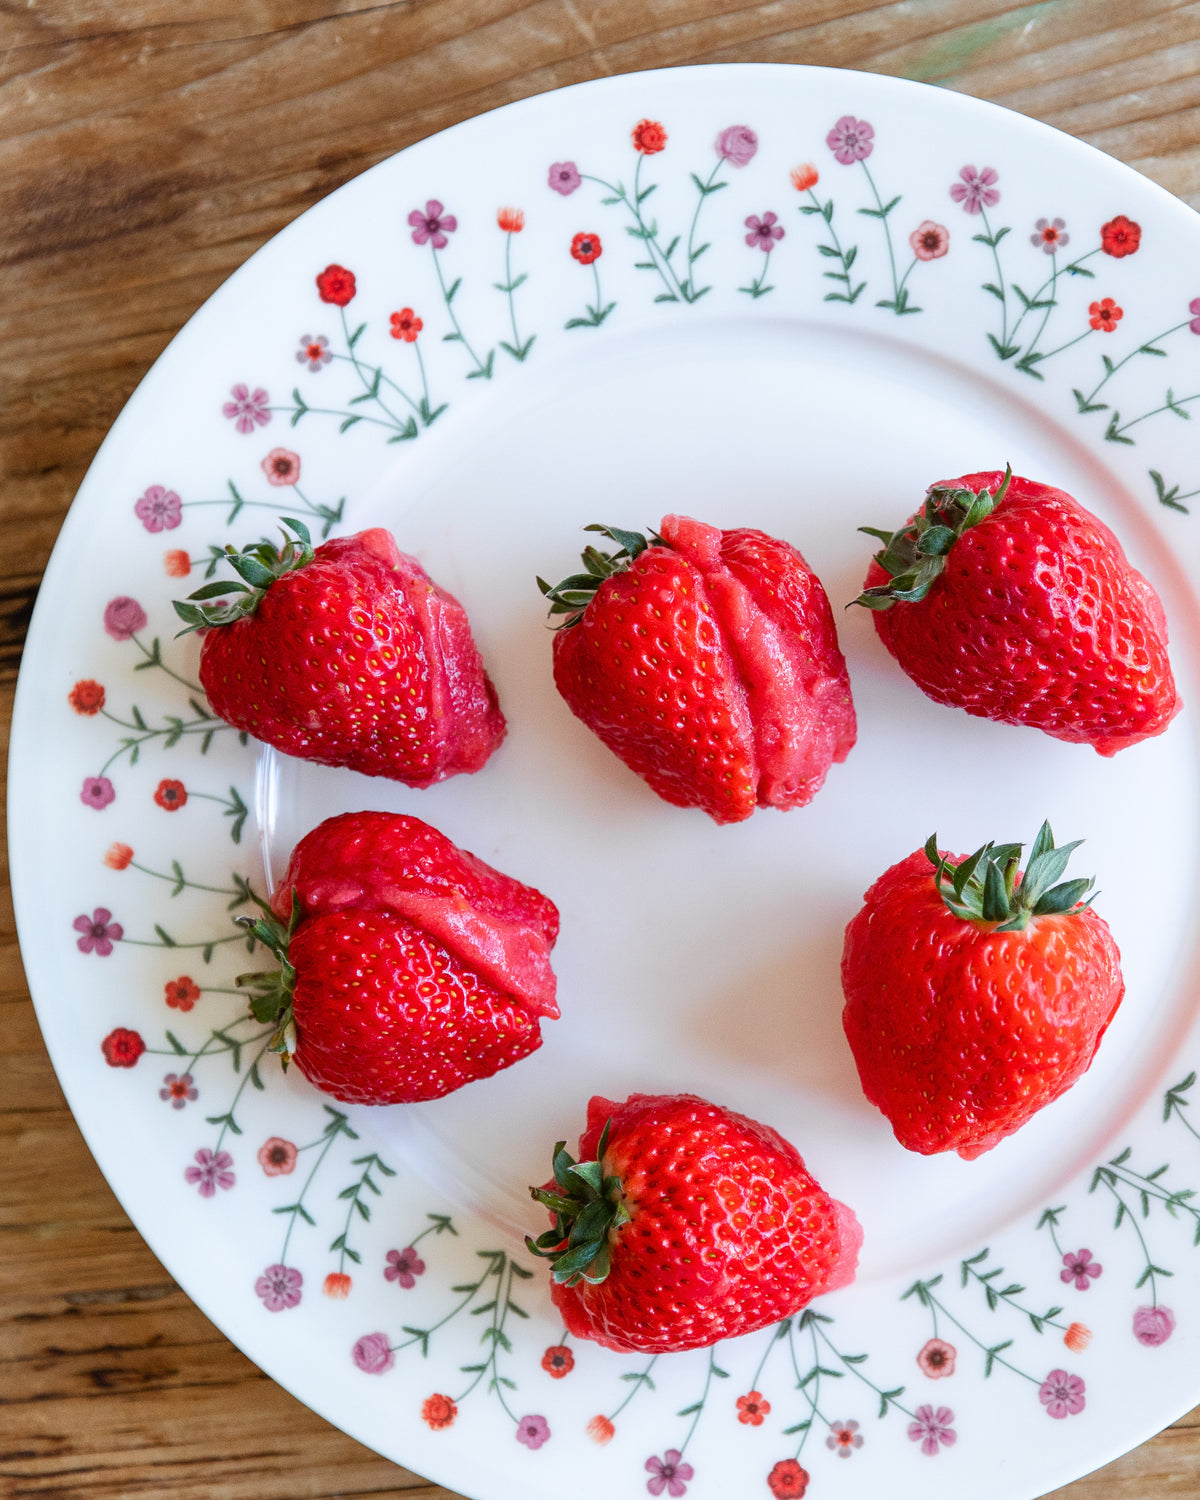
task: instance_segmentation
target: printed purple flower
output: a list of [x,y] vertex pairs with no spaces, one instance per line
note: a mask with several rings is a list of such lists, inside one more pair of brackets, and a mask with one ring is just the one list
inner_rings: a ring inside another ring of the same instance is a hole
[[527,1415],[518,1420],[515,1436],[518,1441],[532,1450],[538,1450],[552,1435],[546,1418],[540,1415]]
[[383,1275],[388,1281],[397,1281],[401,1288],[410,1289],[415,1286],[415,1278],[425,1272],[425,1264],[413,1247],[408,1247],[402,1250],[389,1250],[385,1258],[387,1262]]
[[111,600],[105,608],[103,619],[104,629],[115,641],[126,641],[147,625],[147,614],[136,600],[127,596],[120,596]]
[[827,1448],[837,1451],[839,1457],[850,1457],[853,1450],[862,1446],[864,1440],[858,1429],[860,1425],[857,1420],[831,1422],[830,1431],[825,1440]]
[[744,238],[749,246],[758,248],[768,254],[774,247],[774,243],[784,237],[784,227],[776,222],[778,217],[774,212],[767,211],[761,219],[754,215],[747,217],[744,222],[749,231]]
[[387,1335],[382,1332],[375,1332],[363,1336],[357,1340],[352,1349],[352,1357],[355,1364],[360,1370],[370,1374],[383,1374],[394,1365],[394,1357]]
[[750,127],[743,125],[733,125],[721,131],[714,142],[714,148],[720,157],[735,167],[744,167],[753,159],[758,149],[758,136]]
[[278,1263],[268,1267],[255,1283],[255,1292],[262,1300],[267,1311],[276,1312],[297,1306],[301,1302],[303,1277],[299,1270]]
[[123,926],[111,920],[113,914],[107,908],[96,908],[91,918],[82,914],[74,919],[73,928],[82,935],[76,940],[79,951],[86,954],[94,951],[100,957],[109,956],[113,950],[113,944],[123,937]]
[[565,197],[570,195],[579,188],[582,179],[574,161],[552,163],[548,176],[548,186]]
[[1188,326],[1193,333],[1200,334],[1200,297],[1192,300],[1189,304],[1188,311],[1194,315]]
[[155,533],[176,528],[181,522],[181,501],[178,494],[160,485],[151,485],[135,503],[134,511],[148,532]]
[[268,392],[262,388],[256,388],[252,393],[245,383],[237,383],[231,389],[232,400],[225,402],[222,407],[224,417],[235,421],[236,430],[242,434],[249,434],[258,426],[266,426],[271,419]]
[[840,117],[826,137],[826,144],[840,163],[850,165],[857,161],[862,161],[872,153],[874,130],[868,122],[857,119],[850,114]]
[[951,1446],[956,1442],[957,1435],[951,1424],[954,1419],[953,1411],[945,1407],[939,1407],[935,1410],[931,1405],[925,1404],[918,1407],[914,1414],[915,1420],[910,1423],[907,1430],[910,1440],[921,1443],[922,1452],[930,1457],[936,1455],[942,1445]]
[[83,782],[80,797],[82,802],[96,810],[102,810],[115,800],[115,790],[110,780],[105,777],[86,777]]
[[188,1101],[193,1101],[199,1096],[191,1074],[178,1075],[172,1072],[165,1075],[159,1094],[161,1100],[171,1102],[173,1108],[177,1110],[182,1109]]
[[301,336],[295,356],[297,362],[306,365],[311,372],[318,372],[333,359],[333,354],[329,347],[329,341],[326,336],[305,334]]
[[998,173],[992,167],[986,167],[979,171],[971,164],[960,169],[960,181],[954,183],[949,190],[953,200],[961,204],[965,212],[978,215],[984,207],[990,207],[999,201],[1000,193],[993,185],[998,179]]
[[1052,221],[1042,217],[1035,221],[1035,232],[1030,237],[1033,245],[1042,249],[1046,254],[1052,254],[1069,244],[1070,237],[1065,231],[1065,221],[1057,216]]
[[1077,1251],[1064,1254],[1062,1258],[1064,1268],[1060,1273],[1061,1282],[1068,1284],[1073,1283],[1078,1290],[1087,1290],[1090,1285],[1090,1280],[1098,1277],[1102,1274],[1103,1266],[1092,1260],[1092,1252],[1085,1247]]
[[212,1198],[218,1188],[228,1190],[234,1186],[236,1178],[232,1170],[233,1158],[227,1151],[215,1152],[203,1147],[194,1154],[194,1163],[185,1168],[185,1180],[190,1184],[196,1185],[201,1196],[205,1198]]
[[1051,1418],[1062,1419],[1080,1412],[1085,1408],[1085,1383],[1082,1378],[1058,1369],[1050,1372],[1039,1391],[1040,1400],[1046,1407],[1047,1413]]
[[415,209],[408,215],[408,222],[413,228],[412,239],[418,246],[430,241],[435,249],[444,249],[448,242],[448,235],[458,229],[456,216],[445,214],[443,204],[437,200],[427,200],[424,212]]
[[1133,1332],[1139,1343],[1151,1347],[1160,1346],[1168,1340],[1177,1324],[1173,1311],[1163,1306],[1152,1306],[1144,1305],[1136,1309],[1133,1318]]
[[661,1495],[665,1489],[669,1496],[677,1498],[685,1494],[687,1482],[695,1476],[693,1466],[682,1461],[681,1450],[667,1449],[661,1459],[654,1456],[645,1461],[644,1468],[654,1476],[647,1482],[647,1489],[653,1496]]

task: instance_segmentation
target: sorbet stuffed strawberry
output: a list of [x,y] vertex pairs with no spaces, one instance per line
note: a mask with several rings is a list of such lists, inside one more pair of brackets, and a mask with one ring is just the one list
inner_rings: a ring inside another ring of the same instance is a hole
[[793,1147],[771,1128],[691,1095],[661,1096],[634,1095],[620,1105],[596,1096],[590,1102],[577,1162],[560,1142],[554,1151],[554,1181],[530,1193],[554,1215],[554,1227],[526,1246],[552,1262],[552,1298],[569,1333],[620,1351],[671,1352],[701,1347],[764,1327],[803,1308],[812,1298],[852,1282],[863,1233],[852,1211],[822,1191]]
[[394,1103],[436,1098],[508,1066],[540,1047],[539,1020],[559,1016],[549,955],[558,933],[558,912],[541,893],[488,866],[415,817],[363,811],[330,818],[299,842],[265,918],[241,920],[281,961],[280,971],[242,976],[237,982],[251,992],[255,1017],[276,1027],[272,1048],[291,1058],[313,1084],[345,1102]]
[[886,1114],[902,1146],[926,1154],[954,1150],[968,1160],[993,1147],[1068,1089],[1087,1070],[1124,994],[1118,948],[1106,924],[1084,899],[1094,882],[1081,878],[1058,883],[1076,843],[1056,849],[1048,823],[1035,840],[1023,875],[1019,872],[1021,845],[986,845],[966,859],[941,854],[934,835],[923,848],[883,873],[866,894],[864,906],[847,927],[842,963],[844,1026],[866,1097]]
[[208,584],[189,597],[202,602],[233,592],[232,601],[175,603],[188,628],[204,630],[199,676],[215,713],[225,721],[288,754],[425,787],[457,773],[478,771],[502,740],[506,726],[460,603],[431,580],[417,561],[399,551],[390,533],[377,528],[312,547],[307,529],[298,520],[284,522],[295,534],[279,550],[267,541],[226,555],[241,580]]
[[554,639],[554,681],[571,710],[664,799],[676,805],[701,807],[720,824],[745,820],[759,805],[786,809],[806,805],[821,787],[831,763],[843,761],[855,742],[856,726],[848,676],[824,587],[796,549],[755,529],[723,530],[680,516],[667,516],[654,536],[591,525],[619,545],[611,554],[589,546],[582,555],[585,570],[552,587],[538,580],[554,614],[565,618]]
[[858,603],[874,609],[877,634],[904,670],[932,699],[978,716],[1034,727],[1062,740],[1090,744],[1105,757],[1164,731],[1180,707],[1167,652],[1167,629],[1162,606],[1152,586],[1129,563],[1116,536],[1065,491],[999,471],[971,474],[932,486],[920,511],[895,533],[861,528],[884,542],[871,565]]

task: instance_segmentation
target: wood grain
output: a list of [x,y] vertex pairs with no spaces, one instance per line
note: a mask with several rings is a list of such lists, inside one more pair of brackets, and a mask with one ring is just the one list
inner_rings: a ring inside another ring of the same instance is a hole
[[[1176,0],[1052,0],[1017,6],[1006,0],[774,0],[383,0],[191,0],[0,0],[0,702],[7,726],[17,663],[38,582],[65,511],[100,441],[137,383],[187,317],[257,247],[315,200],[385,156],[443,127],[511,100],[597,76],[696,62],[769,61],[857,68],[930,82],[1002,103],[1070,132],[1137,167],[1194,206],[1200,206],[1200,4]],[[348,1496],[454,1499],[340,1435],[267,1379],[217,1332],[174,1285],[119,1209],[74,1126],[39,1038],[17,952],[5,872],[0,925],[0,1496],[262,1500]],[[1164,1500],[1200,1494],[1200,1410],[1101,1472],[1055,1493],[1055,1500]]]

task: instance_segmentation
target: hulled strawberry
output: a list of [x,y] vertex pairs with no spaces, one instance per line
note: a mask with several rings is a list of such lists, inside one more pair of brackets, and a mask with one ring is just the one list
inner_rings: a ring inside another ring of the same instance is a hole
[[870,566],[859,603],[874,609],[878,636],[903,669],[930,698],[978,716],[1035,727],[1061,740],[1089,744],[1105,757],[1163,731],[1180,709],[1167,651],[1167,629],[1161,602],[1150,584],[1129,563],[1115,534],[1066,492],[1008,472],[974,473],[932,486],[919,512],[894,534],[862,527],[884,543]]
[[300,840],[265,917],[241,920],[281,961],[279,971],[241,976],[257,1019],[275,1026],[272,1048],[292,1059],[313,1084],[343,1101],[378,1104],[433,1099],[509,1066],[541,1046],[540,1018],[559,1016],[549,955],[558,933],[558,910],[541,893],[495,870],[414,817],[363,811],[331,818]]
[[621,1105],[596,1096],[590,1101],[577,1162],[560,1142],[554,1150],[554,1182],[529,1191],[554,1215],[554,1227],[526,1246],[552,1262],[552,1298],[569,1333],[620,1351],[671,1352],[710,1346],[719,1340],[748,1333],[795,1313],[818,1295],[848,1284],[854,1277],[863,1233],[853,1212],[820,1189],[793,1146],[771,1128],[691,1095],[633,1095]]
[[555,684],[574,714],[667,802],[702,808],[720,824],[746,820],[759,805],[786,809],[806,805],[821,787],[831,763],[843,761],[855,742],[856,726],[848,676],[825,590],[797,549],[750,528],[724,531],[682,516],[667,516],[654,536],[590,525],[619,544],[610,554],[589,546],[582,555],[585,570],[552,587],[538,580],[555,616],[564,617],[553,646]]
[[986,845],[966,859],[939,853],[935,836],[921,849],[883,873],[866,894],[864,906],[847,927],[842,963],[843,1023],[866,1097],[887,1116],[901,1145],[924,1154],[954,1150],[968,1160],[995,1146],[1068,1089],[1087,1070],[1124,994],[1118,948],[1104,920],[1083,900],[1094,882],[1083,878],[1057,883],[1077,842],[1056,849],[1049,824],[1042,824],[1022,876],[1019,870],[1021,845]]
[[[400,551],[390,533],[378,528],[313,546],[302,522],[286,520],[294,535],[278,550],[267,541],[227,555],[240,580],[208,584],[174,607],[189,629],[204,630],[199,675],[214,712],[225,721],[288,754],[424,787],[457,773],[478,771],[500,743],[506,726],[460,603],[428,577],[418,562]],[[207,602],[230,592],[236,597],[217,603]]]

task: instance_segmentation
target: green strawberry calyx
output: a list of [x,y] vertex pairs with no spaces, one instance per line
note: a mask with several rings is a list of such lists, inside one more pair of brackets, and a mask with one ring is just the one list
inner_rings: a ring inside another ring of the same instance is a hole
[[586,571],[570,575],[553,587],[540,577],[536,579],[539,590],[550,603],[550,617],[563,616],[554,628],[568,628],[578,623],[601,584],[609,578],[626,570],[650,545],[662,545],[662,538],[652,531],[650,536],[600,524],[592,524],[582,528],[586,531],[601,533],[617,543],[619,550],[609,553],[592,546],[586,547],[580,556]]
[[532,1254],[551,1260],[553,1281],[572,1287],[581,1281],[597,1285],[607,1277],[610,1267],[610,1233],[631,1219],[619,1177],[603,1173],[603,1159],[612,1122],[610,1118],[602,1131],[594,1160],[578,1163],[565,1148],[565,1142],[557,1142],[553,1162],[555,1188],[530,1188],[531,1197],[549,1209],[555,1216],[554,1227],[535,1239],[526,1236],[526,1247]]
[[1032,917],[1068,913],[1090,906],[1095,896],[1082,900],[1095,884],[1094,878],[1080,878],[1055,884],[1063,874],[1072,852],[1084,841],[1080,840],[1056,848],[1049,822],[1043,823],[1034,841],[1023,875],[1018,879],[1022,844],[986,844],[956,865],[939,853],[936,833],[927,842],[923,849],[935,870],[934,883],[946,907],[962,920],[997,924],[994,931],[1024,931]]
[[286,1071],[294,1046],[293,992],[296,972],[289,958],[290,941],[302,917],[302,910],[298,895],[293,891],[292,908],[289,922],[285,925],[277,918],[270,907],[258,897],[254,898],[264,914],[259,917],[242,916],[233,919],[273,954],[280,964],[278,969],[244,974],[237,977],[234,984],[247,992],[250,1010],[255,1019],[274,1028],[267,1049],[279,1055]]
[[[205,585],[188,596],[188,601],[173,601],[175,612],[186,624],[178,637],[197,630],[227,625],[254,614],[271,585],[287,574],[302,568],[313,561],[314,552],[308,527],[294,518],[281,518],[284,526],[296,534],[292,538],[283,530],[284,543],[281,548],[266,538],[239,551],[228,545],[221,556],[230,563],[239,577]],[[236,597],[219,602],[191,602],[213,600],[227,593]]]
[[867,588],[852,602],[874,610],[888,609],[897,602],[912,603],[922,601],[945,567],[946,557],[964,532],[986,518],[1004,499],[1013,475],[1009,465],[995,493],[945,486],[930,487],[921,510],[899,530],[890,533],[870,526],[858,529],[885,544],[874,558],[889,575],[888,583]]

